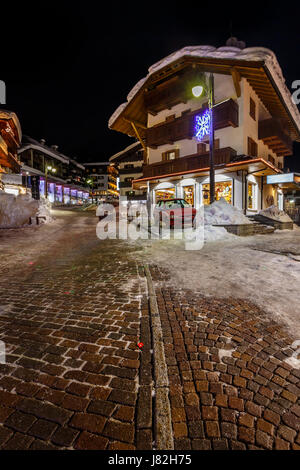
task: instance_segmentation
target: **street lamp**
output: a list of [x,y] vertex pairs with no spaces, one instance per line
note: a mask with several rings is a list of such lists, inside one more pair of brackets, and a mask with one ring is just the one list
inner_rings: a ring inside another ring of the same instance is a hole
[[[209,135],[209,156],[210,178],[210,204],[214,203],[215,197],[215,182],[214,159],[214,133],[213,118],[214,96],[214,78],[213,73],[210,73],[208,83],[208,88],[206,94],[208,97],[208,101],[209,109],[207,114],[202,121],[200,131],[200,135],[202,138],[204,134],[203,130],[208,131]],[[193,86],[192,91],[193,96],[197,98],[201,97],[203,93],[204,88],[200,83]]]
[[47,179],[48,171],[52,171],[50,172],[54,173],[56,172],[56,168],[55,168],[51,166],[46,166],[45,171],[45,197],[47,200],[48,192]]
[[87,182],[85,183],[87,183],[91,186],[92,200],[92,205],[93,203],[93,188],[94,184],[92,183],[94,183],[93,179],[89,179],[85,181]]

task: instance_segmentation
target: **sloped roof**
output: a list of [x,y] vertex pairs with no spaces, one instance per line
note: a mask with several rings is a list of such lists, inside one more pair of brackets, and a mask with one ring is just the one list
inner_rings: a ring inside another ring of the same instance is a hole
[[[171,54],[149,67],[147,76],[138,81],[127,96],[127,101],[119,106],[111,116],[108,124],[109,128],[134,135],[127,125],[128,132],[126,132],[126,127],[121,125],[116,125],[120,118],[126,116],[125,112],[130,112],[134,108],[133,103],[143,91],[150,84],[171,73],[173,67],[173,73],[183,67],[184,62],[205,64],[209,68],[213,68],[213,64],[222,64],[230,70],[230,67],[236,67],[241,76],[245,76],[254,88],[249,78],[253,78],[253,83],[255,83],[255,77],[253,74],[247,75],[246,67],[249,68],[259,69],[260,77],[256,77],[258,81],[265,80],[269,82],[273,92],[275,88],[275,98],[279,98],[278,105],[279,107],[279,100],[284,108],[281,112],[286,113],[291,120],[294,128],[294,136],[300,140],[300,115],[297,107],[292,100],[291,94],[286,85],[281,68],[273,51],[263,47],[251,47],[243,49],[225,46],[217,48],[213,46],[205,45],[200,46],[187,46]],[[267,93],[261,97],[257,91],[257,93],[268,108],[268,98]],[[140,112],[138,120],[144,124],[141,119],[142,115]],[[220,67],[220,73],[227,73],[222,70]],[[139,102],[139,108],[141,108],[141,102]]]

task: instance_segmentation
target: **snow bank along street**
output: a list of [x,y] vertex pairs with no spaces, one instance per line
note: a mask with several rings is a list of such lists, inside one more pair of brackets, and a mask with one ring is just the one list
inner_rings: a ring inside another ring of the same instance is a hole
[[157,449],[160,437],[154,423],[159,409],[153,365],[157,359],[152,327],[152,313],[144,267],[149,264],[163,336],[162,360],[167,370],[167,405],[172,433],[170,443],[175,450],[206,449],[300,449],[300,418],[299,298],[296,291],[300,275],[299,230],[243,238],[227,234],[226,239],[207,241],[201,251],[186,251],[181,240],[99,240],[96,235],[97,219],[92,211],[52,210],[53,223],[0,231],[1,269],[0,341],[5,344],[6,364],[0,364],[0,449]]

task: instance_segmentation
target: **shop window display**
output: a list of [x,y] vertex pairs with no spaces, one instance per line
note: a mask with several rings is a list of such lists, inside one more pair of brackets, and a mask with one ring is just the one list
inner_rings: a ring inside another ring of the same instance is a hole
[[256,210],[256,185],[253,183],[248,183],[248,209]]
[[183,189],[183,194],[185,201],[186,201],[192,206],[194,206],[194,186],[192,185],[190,186],[184,186]]
[[[226,182],[219,182],[215,183],[215,200],[219,200],[223,197],[228,203],[232,204],[232,183],[233,182],[230,181]],[[210,184],[202,184],[203,203],[206,205],[210,204]]]
[[175,188],[167,188],[169,189],[158,190],[157,189],[155,193],[156,203],[160,200],[166,200],[170,199],[175,198]]

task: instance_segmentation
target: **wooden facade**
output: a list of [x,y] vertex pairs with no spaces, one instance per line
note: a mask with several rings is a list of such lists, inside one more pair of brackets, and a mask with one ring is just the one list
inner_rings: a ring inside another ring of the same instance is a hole
[[[169,175],[175,173],[183,173],[187,171],[195,170],[209,167],[209,152],[188,156],[187,156],[168,161],[159,162],[148,165],[144,167],[143,177],[153,177],[165,175]],[[226,164],[231,162],[234,156],[236,156],[236,151],[229,147],[228,148],[216,149],[215,152],[215,166]]]
[[[182,114],[182,116],[172,120],[169,119],[162,123],[156,125],[147,129],[146,134],[146,147],[155,148],[164,144],[173,144],[173,142],[184,139],[190,139],[194,136],[195,116],[200,113],[202,113],[208,108],[204,107],[192,112],[186,112]],[[214,108],[214,129],[216,130],[230,126],[237,127],[239,122],[238,113],[238,105],[234,100],[229,99]]]
[[19,160],[17,151],[20,145],[22,136],[19,121],[15,113],[8,111],[0,110],[0,162],[1,172],[16,173],[20,173],[21,166]]

